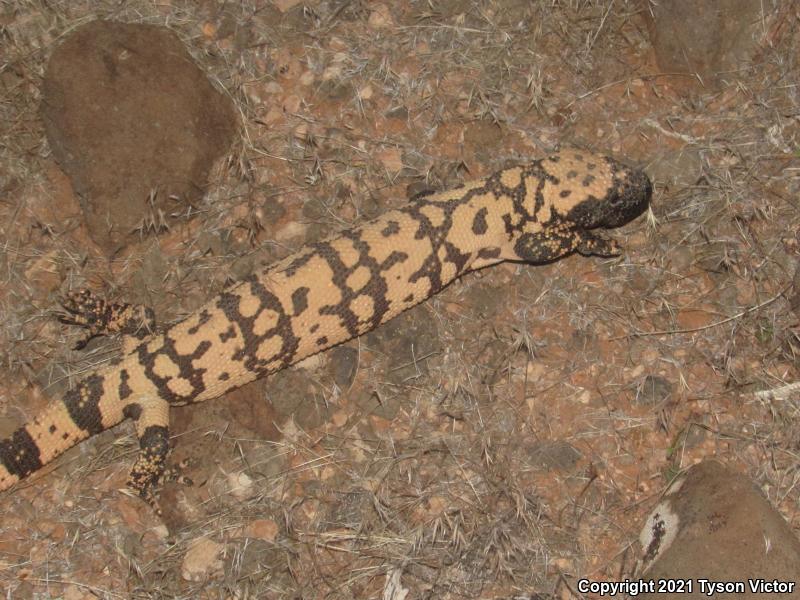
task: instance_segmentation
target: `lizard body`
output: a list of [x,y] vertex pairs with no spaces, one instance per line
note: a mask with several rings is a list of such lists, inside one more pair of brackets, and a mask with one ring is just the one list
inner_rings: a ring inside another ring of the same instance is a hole
[[[328,239],[308,245],[223,292],[167,331],[140,339],[127,337],[121,357],[80,379],[73,387],[0,444],[0,491],[30,475],[74,445],[129,418],[134,420],[141,449],[130,473],[129,486],[152,505],[155,501],[154,490],[164,472],[168,450],[169,407],[211,399],[372,329],[431,296],[468,271],[507,260],[546,263],[572,253],[607,256],[620,253],[616,243],[596,234],[592,229],[618,227],[645,211],[653,189],[646,175],[607,157],[571,150],[438,193],[418,196],[412,202]],[[74,311],[91,313],[79,300]]]

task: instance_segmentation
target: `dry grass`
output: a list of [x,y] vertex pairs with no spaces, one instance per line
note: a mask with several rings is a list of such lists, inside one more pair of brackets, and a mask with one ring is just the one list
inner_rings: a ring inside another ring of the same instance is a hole
[[[658,76],[633,2],[449,1],[386,3],[392,21],[372,2],[312,2],[281,12],[268,3],[0,2],[0,278],[3,435],[66,387],[70,380],[111,355],[102,342],[87,354],[68,350],[80,334],[63,328],[51,316],[61,292],[83,285],[154,306],[162,323],[178,319],[229,282],[313,239],[405,201],[409,184],[438,187],[574,142],[644,162],[658,184],[651,215],[624,229],[626,257],[610,261],[575,258],[542,268],[508,265],[473,274],[393,324],[344,347],[351,349],[223,399],[179,412],[174,427],[178,458],[192,457],[193,488],[168,487],[170,531],[139,503],[119,494],[137,443],[127,425],[74,449],[53,470],[1,498],[0,584],[11,598],[403,598],[392,586],[409,589],[409,598],[570,598],[576,577],[619,579],[633,569],[639,525],[674,472],[713,454],[747,472],[798,529],[798,394],[752,395],[798,381],[798,269],[797,16],[769,32],[771,45],[721,90],[694,90],[691,102],[679,93],[680,77]],[[55,44],[78,25],[97,17],[166,25],[174,30],[239,110],[243,132],[199,212],[111,261],[88,241],[68,188],[51,161],[37,112],[43,66]],[[203,537],[218,545],[200,582],[182,578],[188,552]],[[354,356],[355,379],[344,373]],[[274,421],[278,435],[262,431]]]

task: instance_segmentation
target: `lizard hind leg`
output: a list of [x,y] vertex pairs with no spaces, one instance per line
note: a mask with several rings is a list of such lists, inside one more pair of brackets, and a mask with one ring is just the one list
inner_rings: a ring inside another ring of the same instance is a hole
[[134,419],[140,448],[137,458],[130,472],[127,486],[152,507],[155,512],[160,515],[161,511],[157,505],[159,487],[164,477],[169,449],[169,405],[165,400],[148,398],[147,399],[129,404],[123,411],[126,417]]
[[[66,324],[81,326],[87,330],[87,337],[76,345],[77,350],[84,348],[91,339],[97,336],[119,334],[125,335],[125,344],[134,345],[156,331],[155,314],[151,308],[141,305],[110,302],[87,289],[72,290],[62,299],[61,303],[66,312],[59,316],[59,321]],[[131,348],[123,348],[124,354]]]

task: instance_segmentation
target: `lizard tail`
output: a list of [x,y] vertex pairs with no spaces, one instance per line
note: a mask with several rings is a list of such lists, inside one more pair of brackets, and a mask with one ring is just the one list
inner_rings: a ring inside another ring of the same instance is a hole
[[85,377],[72,389],[66,392],[60,399],[52,401],[40,414],[18,429],[9,437],[0,441],[0,491],[4,490],[35,472],[78,443],[117,424],[125,418],[120,401],[112,403],[102,398],[104,376],[102,372],[96,372]]

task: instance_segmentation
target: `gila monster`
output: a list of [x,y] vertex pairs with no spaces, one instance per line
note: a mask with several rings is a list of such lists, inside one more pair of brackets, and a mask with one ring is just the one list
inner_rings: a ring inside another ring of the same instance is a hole
[[653,187],[645,174],[609,158],[573,149],[521,166],[510,168],[440,193],[422,193],[406,205],[325,240],[312,243],[223,292],[178,323],[159,333],[135,334],[138,312],[130,304],[109,305],[87,293],[72,294],[64,305],[75,315],[70,321],[88,327],[91,334],[125,332],[122,356],[85,376],[38,415],[0,443],[0,492],[38,470],[74,445],[129,418],[134,421],[140,447],[127,484],[156,510],[156,488],[164,474],[169,445],[169,407],[209,400],[370,330],[435,294],[464,273],[507,260],[543,264],[575,252],[584,255],[614,256],[620,252],[617,243],[591,230],[621,226],[641,214],[648,207]]

